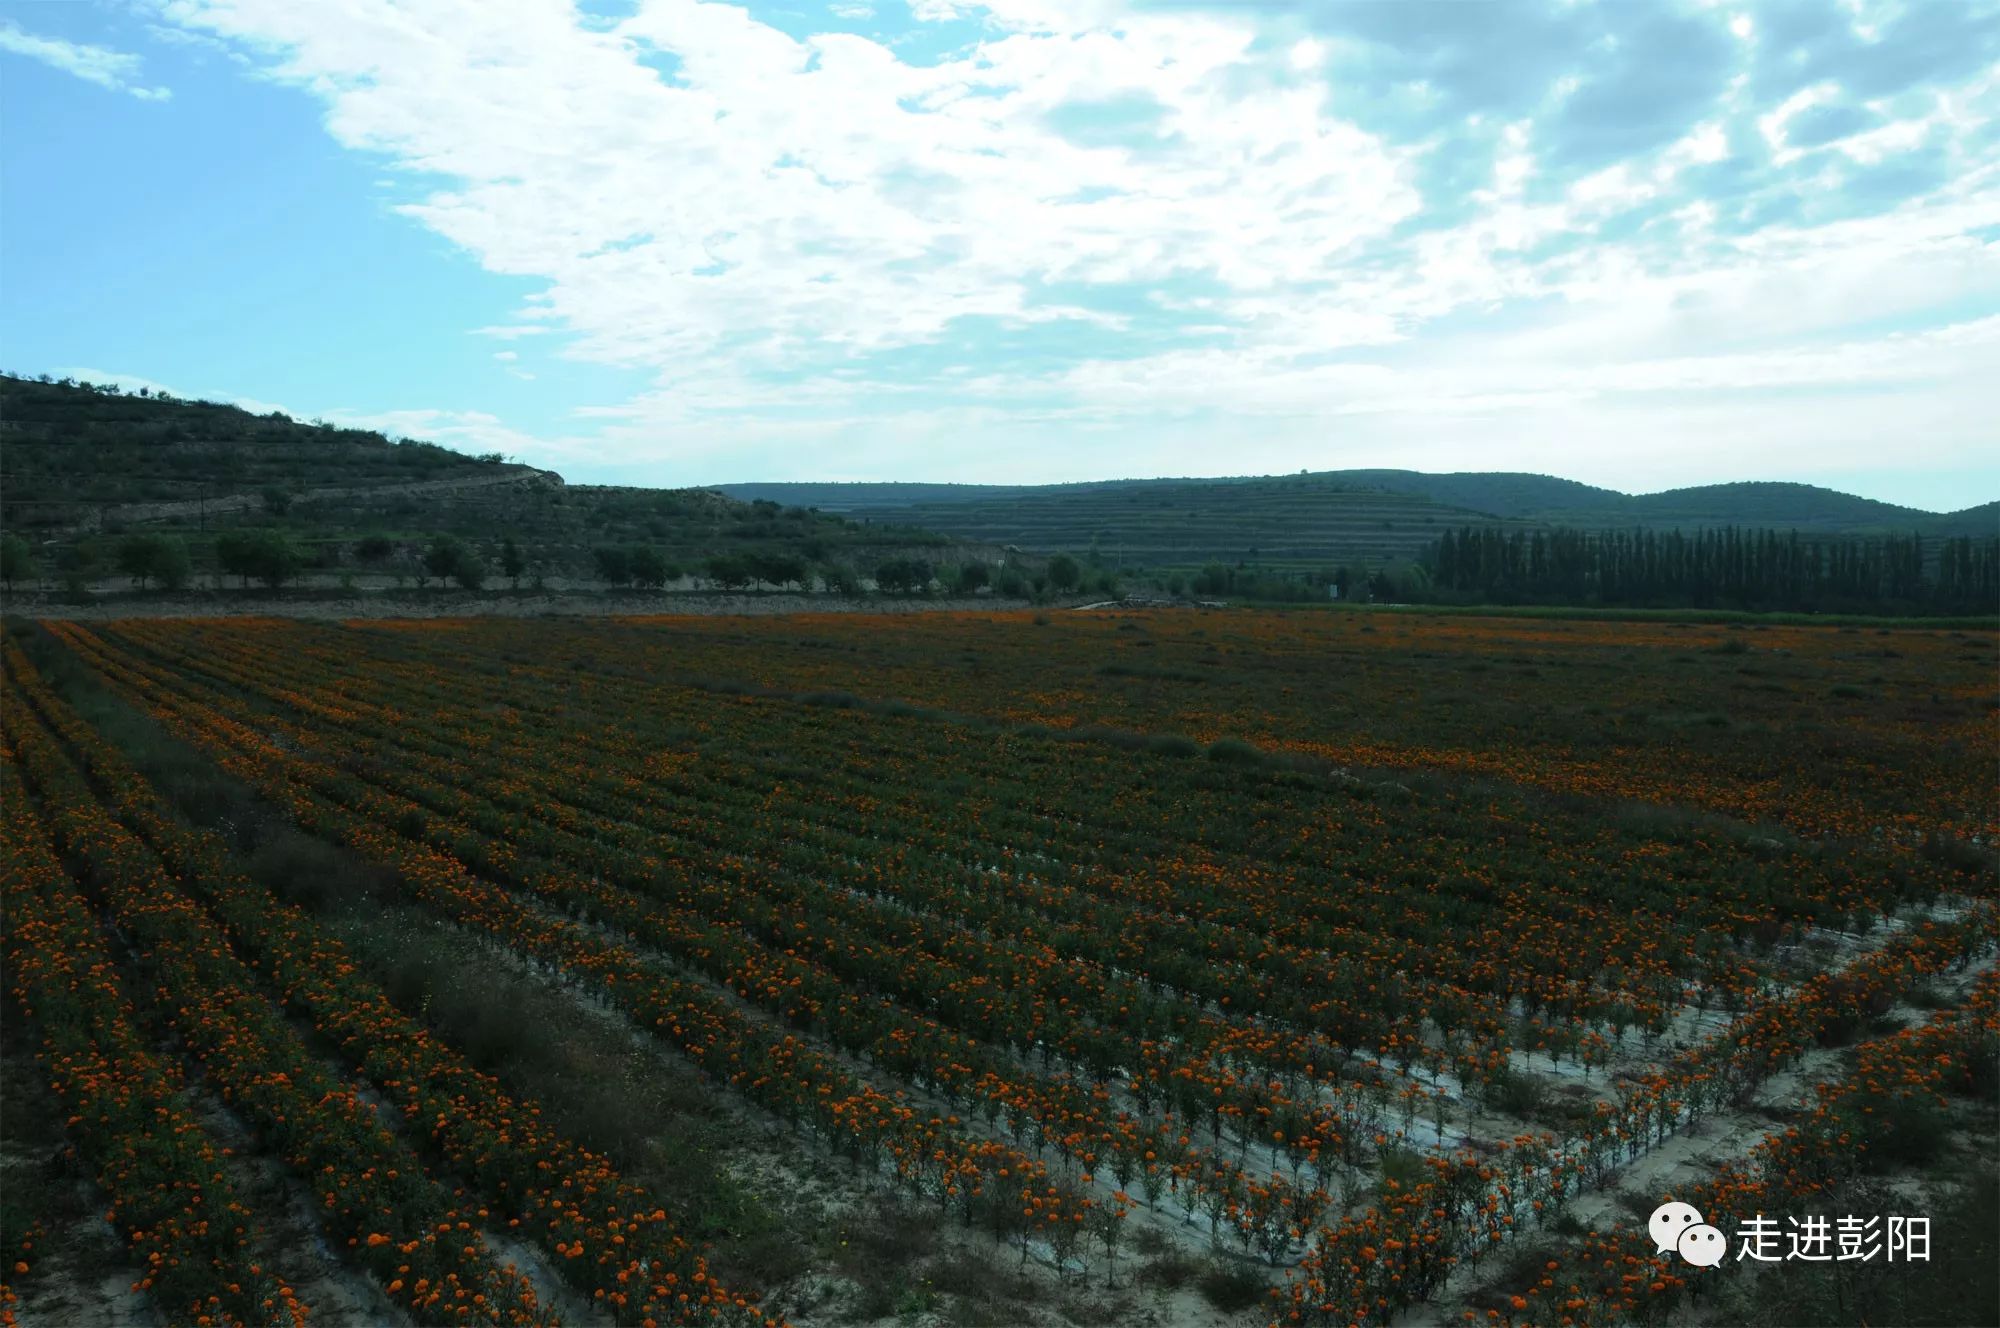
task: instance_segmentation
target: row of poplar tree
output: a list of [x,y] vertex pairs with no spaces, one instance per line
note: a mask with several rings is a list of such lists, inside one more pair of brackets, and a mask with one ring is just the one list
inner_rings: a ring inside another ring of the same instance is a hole
[[1685,531],[1561,529],[1526,531],[1470,526],[1444,533],[1427,560],[1434,590],[1471,599],[1799,610],[1903,610],[1918,608],[1941,612],[1990,612],[2000,606],[2000,536],[1927,539],[1918,534],[1863,537],[1815,537],[1789,531],[1727,527]]

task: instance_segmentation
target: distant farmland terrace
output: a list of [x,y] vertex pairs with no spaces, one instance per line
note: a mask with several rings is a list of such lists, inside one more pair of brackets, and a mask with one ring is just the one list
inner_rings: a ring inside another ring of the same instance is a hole
[[[1507,524],[1487,514],[1449,506],[1419,496],[1359,489],[1314,477],[1231,481],[1161,482],[1032,490],[999,488],[990,493],[889,505],[875,486],[853,486],[852,501],[841,502],[840,486],[814,487],[819,506],[853,516],[917,525],[962,539],[1042,551],[1098,549],[1116,563],[1150,566],[1196,566],[1209,561],[1248,561],[1274,568],[1317,566],[1350,561],[1381,562],[1420,555],[1449,527]],[[730,486],[746,495],[764,486]]]

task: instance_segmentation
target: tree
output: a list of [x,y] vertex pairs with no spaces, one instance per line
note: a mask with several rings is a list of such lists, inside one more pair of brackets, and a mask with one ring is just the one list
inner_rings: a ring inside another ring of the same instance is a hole
[[266,512],[274,516],[283,517],[288,513],[292,502],[292,496],[280,486],[266,486],[261,493],[262,504]]
[[10,591],[17,581],[32,575],[34,565],[32,552],[27,542],[16,535],[9,534],[0,538],[0,579]]
[[862,594],[861,581],[852,567],[842,563],[831,563],[821,568],[820,577],[827,592],[850,597]]
[[962,566],[958,571],[958,588],[962,593],[971,594],[987,586],[989,581],[989,573],[987,567],[980,563],[970,563]]
[[1050,586],[1059,593],[1067,593],[1075,589],[1081,579],[1081,570],[1075,559],[1066,554],[1059,554],[1050,560],[1047,569],[1047,576]]
[[279,531],[263,530],[255,532],[228,532],[218,538],[215,547],[218,568],[226,574],[239,576],[246,587],[253,576],[275,590],[294,575],[302,560],[299,550]]
[[152,563],[152,575],[165,590],[179,590],[186,586],[192,575],[192,563],[188,548],[184,540],[172,537],[161,537]]
[[144,589],[148,580],[156,580],[165,589],[179,589],[185,586],[190,576],[191,564],[187,547],[182,540],[158,535],[132,535],[123,540],[118,548],[117,559],[120,569],[130,576]]
[[646,546],[633,546],[627,553],[627,564],[633,580],[644,588],[657,589],[663,587],[668,578],[666,561],[656,549]]
[[525,569],[525,560],[518,546],[512,538],[508,537],[503,540],[500,556],[502,573],[511,579],[513,589],[518,590],[520,577]]
[[454,536],[440,535],[433,538],[422,556],[423,565],[428,575],[445,581],[453,576],[459,565],[464,548]]
[[214,544],[217,568],[224,574],[238,576],[246,589],[250,578],[256,574],[255,551],[255,537],[247,532],[229,531],[219,536]]
[[612,546],[600,546],[593,550],[593,559],[600,578],[613,585],[621,586],[628,583],[632,576],[628,550]]
[[387,536],[379,534],[371,534],[360,539],[355,546],[355,555],[358,560],[371,565],[378,564],[386,560],[393,551],[393,543]]
[[483,585],[487,570],[484,562],[472,548],[461,546],[453,565],[450,574],[460,587],[467,590],[479,590]]
[[453,536],[439,535],[433,539],[423,555],[423,567],[428,574],[441,580],[452,579],[463,589],[476,590],[482,587],[486,573],[485,564],[475,551]]
[[752,554],[746,556],[745,562],[754,579],[773,585],[786,586],[796,583],[803,585],[809,572],[803,560],[795,556],[779,554]]
[[738,589],[747,585],[752,577],[743,558],[732,555],[720,555],[708,559],[706,564],[707,576],[724,589]]
[[911,558],[900,558],[886,561],[878,566],[875,578],[879,587],[885,591],[917,592],[927,589],[933,574],[930,564],[923,560]]
[[299,550],[286,536],[276,531],[263,531],[256,536],[253,543],[255,574],[268,588],[278,589],[294,576],[303,560]]
[[116,556],[119,569],[134,580],[142,591],[151,576],[161,540],[158,535],[131,535],[122,540],[118,547]]

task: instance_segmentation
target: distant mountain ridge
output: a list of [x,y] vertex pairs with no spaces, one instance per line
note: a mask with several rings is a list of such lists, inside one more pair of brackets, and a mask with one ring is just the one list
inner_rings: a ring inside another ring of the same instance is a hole
[[2000,502],[1946,514],[1931,513],[1805,484],[1774,482],[1720,484],[1635,496],[1552,476],[1502,472],[1424,473],[1390,468],[1268,476],[1134,479],[1037,486],[915,483],[747,483],[716,486],[730,497],[812,508],[854,519],[920,526],[953,537],[1037,553],[1096,551],[1117,567],[1193,568],[1216,563],[1298,574],[1350,563],[1371,566],[1423,558],[1446,530],[1465,527],[1695,530],[1725,526],[1792,530],[1817,538],[1917,533],[1931,539],[2000,534]]

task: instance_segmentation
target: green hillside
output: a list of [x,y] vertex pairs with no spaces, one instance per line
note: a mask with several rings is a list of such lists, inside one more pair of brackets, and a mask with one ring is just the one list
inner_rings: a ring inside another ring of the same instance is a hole
[[769,498],[839,512],[912,522],[956,536],[1040,551],[1096,547],[1134,566],[1182,566],[1216,560],[1281,568],[1332,561],[1378,562],[1413,556],[1429,545],[1439,527],[1513,522],[1546,528],[1697,530],[1729,526],[1791,530],[1822,536],[1902,534],[1987,536],[2000,530],[2000,503],[1939,515],[1795,482],[1734,483],[1632,495],[1554,477],[1506,472],[1437,474],[1376,468],[1269,477],[1122,480],[1050,486],[889,484],[733,484],[720,487],[732,496]]
[[1412,495],[1357,487],[1322,475],[1233,481],[1171,481],[1075,486],[971,496],[892,507],[850,508],[942,531],[958,538],[1036,551],[1095,552],[1101,560],[1120,567],[1154,568],[1194,567],[1211,562],[1244,563],[1276,571],[1328,568],[1343,562],[1375,564],[1418,556],[1450,526],[1497,524],[1495,518]]
[[1914,528],[1929,536],[1960,536],[1989,537],[2000,533],[2000,499],[1951,513],[1923,517],[1914,523]]
[[297,581],[383,583],[422,579],[424,551],[441,535],[460,540],[497,576],[504,540],[516,543],[531,576],[587,583],[600,579],[598,548],[643,548],[688,574],[731,555],[793,560],[822,575],[844,569],[868,578],[883,560],[919,555],[940,566],[981,557],[982,552],[890,519],[850,520],[766,501],[742,501],[710,491],[568,485],[556,473],[366,431],[252,413],[224,404],[133,395],[88,385],[0,376],[0,529],[29,545],[41,578],[116,587],[120,545],[134,535],[161,535],[187,546],[196,584],[212,581],[220,566],[219,543],[233,536],[275,536],[293,550]]

